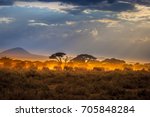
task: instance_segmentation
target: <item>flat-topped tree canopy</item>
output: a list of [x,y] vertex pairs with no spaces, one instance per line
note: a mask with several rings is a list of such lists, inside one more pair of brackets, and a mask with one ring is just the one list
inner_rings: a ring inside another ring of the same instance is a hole
[[62,62],[62,58],[67,54],[62,52],[58,52],[53,54],[48,58],[52,59],[56,59],[58,62]]
[[81,54],[79,55],[71,60],[71,61],[76,62],[88,62],[92,60],[96,60],[97,58],[91,55],[87,54]]

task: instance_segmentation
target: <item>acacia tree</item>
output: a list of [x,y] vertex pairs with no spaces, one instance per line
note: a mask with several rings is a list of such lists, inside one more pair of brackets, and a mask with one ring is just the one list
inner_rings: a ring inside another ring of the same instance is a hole
[[97,58],[91,55],[85,54],[81,54],[79,55],[71,60],[71,61],[76,62],[81,62],[88,63],[90,61],[98,59]]
[[53,54],[48,58],[53,59],[54,59],[61,63],[62,63],[62,58],[67,54],[62,52],[58,52]]
[[62,70],[62,66],[61,66],[63,62],[65,63],[64,66],[65,68],[67,65],[67,63],[71,58],[66,55],[67,54],[62,52],[58,52],[53,54],[48,58],[57,60],[58,64],[58,66],[55,66],[57,70]]
[[53,54],[48,58],[58,60],[56,61],[60,63],[64,62],[65,64],[72,58],[70,57],[69,57],[65,54],[67,53],[59,52]]

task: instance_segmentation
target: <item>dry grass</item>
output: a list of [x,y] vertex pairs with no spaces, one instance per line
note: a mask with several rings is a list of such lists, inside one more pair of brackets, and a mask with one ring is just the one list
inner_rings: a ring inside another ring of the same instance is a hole
[[52,71],[45,69],[44,69],[40,71],[31,69],[29,70],[19,70],[4,68],[6,69],[2,68],[0,70],[0,99],[55,99],[108,99],[150,99],[150,72],[144,71],[99,71],[95,70],[91,71],[86,70],[80,71],[81,70],[74,71],[68,70],[70,71]]

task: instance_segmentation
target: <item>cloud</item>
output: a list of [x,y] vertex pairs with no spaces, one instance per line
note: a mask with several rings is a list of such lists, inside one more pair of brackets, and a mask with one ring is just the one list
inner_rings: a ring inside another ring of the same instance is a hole
[[50,26],[48,24],[44,23],[30,23],[27,25],[32,26],[47,26],[45,27]]
[[103,2],[100,4],[91,5],[85,6],[77,6],[71,9],[65,9],[65,11],[71,14],[76,14],[74,15],[78,14],[82,14],[80,13],[88,15],[95,13],[104,11],[111,12],[121,12],[125,11],[134,10],[135,8],[134,9],[134,4],[133,4],[126,2],[121,2],[119,1],[113,4],[109,4],[105,2]]
[[81,33],[83,31],[79,29],[79,30],[74,31],[77,33]]
[[0,5],[12,5],[14,2],[14,0],[0,0]]
[[15,19],[10,17],[0,17],[0,24],[4,23],[7,24],[11,23],[15,21]]
[[67,26],[68,25],[73,25],[77,23],[74,21],[66,21]]
[[60,26],[64,26],[64,24],[56,23],[54,24],[49,24],[49,26],[55,27]]
[[148,43],[149,43],[150,39],[149,37],[145,36],[146,37],[141,37],[133,40],[132,43],[135,44]]
[[[31,0],[30,2],[24,1],[16,1],[14,4],[14,5],[22,7],[35,7],[43,9],[47,8],[48,9],[53,10],[64,13],[79,14],[79,13],[90,14],[94,12],[101,11],[101,10],[110,11],[120,12],[123,11],[132,10],[134,9],[134,5],[126,2],[119,2],[121,1],[116,2],[113,4],[109,4],[106,2],[104,2],[108,0],[70,0],[55,0],[55,2],[50,1],[48,2],[42,2],[45,1],[49,1],[47,0],[33,1]],[[81,4],[84,3],[85,5]],[[68,4],[69,3],[71,4]]]
[[118,14],[118,18],[121,18],[119,19],[124,20],[134,22],[142,21],[146,21],[150,20],[150,7],[142,5],[140,5],[136,4],[135,6],[135,10],[134,11],[122,12]]
[[98,32],[96,28],[92,30],[90,31],[92,32],[90,32],[93,37],[97,37],[98,36]]
[[107,18],[103,19],[93,20],[101,23],[110,23],[114,24],[118,23],[118,21],[111,19],[105,19]]
[[63,10],[67,9],[71,9],[75,7],[76,6],[71,5],[63,4],[59,2],[48,2],[50,3],[44,2],[22,2],[19,1],[15,2],[16,7],[17,6],[24,7],[29,7],[30,8],[35,7],[43,9],[47,8],[48,9],[53,10],[64,13],[66,12]]
[[53,26],[58,26],[58,24],[49,24],[42,22],[37,21],[33,19],[29,20],[28,21],[28,26],[40,26],[44,27]]
[[27,22],[32,23],[37,22],[34,20],[30,20]]
[[118,0],[38,0],[41,1],[49,2],[52,1],[57,1],[69,4],[80,5],[88,5],[102,3],[100,2],[106,1],[110,3],[112,3]]
[[19,1],[28,2],[32,2],[39,1],[45,3],[43,2],[48,2],[46,3],[51,2],[53,3],[54,2],[59,2],[72,5],[80,5],[84,6],[89,5],[93,5],[98,4],[104,1],[107,1],[108,3],[112,3],[118,0],[0,0],[0,5],[9,5],[14,3],[14,1]]
[[89,15],[87,14],[92,14],[98,12],[99,12],[100,9],[98,7],[98,10],[96,6],[95,9],[93,6],[92,9],[88,8],[87,9],[83,9],[82,13],[86,14]]
[[121,26],[118,20],[113,19],[103,18],[104,19],[91,20],[91,22],[98,22],[103,23],[107,25],[107,27],[117,27]]
[[[78,7],[76,11],[76,16],[70,12],[66,13],[60,12],[56,12],[44,6],[41,8],[39,3],[39,7],[35,8],[37,6],[32,5],[31,1],[31,7],[17,7],[20,5],[16,5],[0,9],[0,17],[3,18],[8,18],[8,19],[12,17],[16,19],[16,21],[8,26],[1,24],[0,29],[0,48],[5,49],[3,48],[9,47],[9,48],[13,47],[18,46],[29,48],[29,50],[39,52],[39,54],[43,54],[47,53],[47,56],[51,52],[64,51],[69,54],[89,53],[98,56],[106,56],[122,58],[149,59],[148,53],[150,53],[149,39],[150,35],[150,26],[147,19],[148,13],[141,12],[142,8],[138,9],[140,10],[134,9],[133,12],[130,8],[127,13],[136,13],[140,15],[139,12],[142,13],[140,17],[144,17],[144,19],[136,21],[132,21],[127,19],[122,19],[127,17],[124,17],[119,14],[126,12],[124,11],[120,12],[112,11],[107,9],[103,10],[104,7],[98,8],[102,6],[91,6],[93,5]],[[115,6],[119,7],[118,2],[113,5],[107,4],[111,8]],[[74,7],[73,9],[68,9],[74,11]],[[58,9],[62,11],[64,9]],[[44,3],[47,4],[52,4],[50,3]],[[146,14],[147,16],[142,16]],[[4,23],[4,19],[2,22]],[[121,25],[122,27],[118,26]]]

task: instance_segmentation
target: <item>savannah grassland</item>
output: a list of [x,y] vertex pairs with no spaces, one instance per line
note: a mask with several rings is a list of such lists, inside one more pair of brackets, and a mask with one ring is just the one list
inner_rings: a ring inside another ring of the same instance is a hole
[[[0,99],[48,99],[52,100],[59,99],[63,100],[64,99],[90,99],[94,100],[105,99],[150,99],[150,72],[148,64],[146,69],[133,70],[134,65],[130,66],[130,68],[119,69],[117,68],[113,70],[106,70],[101,67],[96,67],[92,69],[78,68],[74,68],[67,67],[63,69],[58,69],[58,67],[53,67],[56,69],[50,69],[47,67],[39,68],[32,62],[30,62],[30,67],[29,64],[27,69],[25,66],[25,62],[19,60],[15,61],[8,59],[4,62],[1,58],[0,71]],[[41,63],[45,66],[48,62],[46,63]],[[14,65],[15,62],[18,62],[18,64]],[[113,68],[116,64],[112,64]],[[124,64],[126,67],[130,65]],[[40,63],[37,64],[41,67]],[[51,63],[49,61],[49,66]]]

